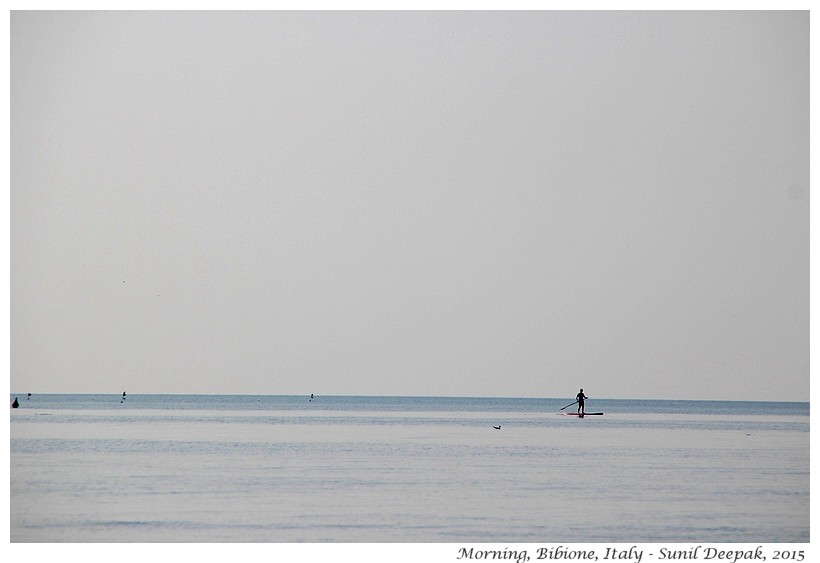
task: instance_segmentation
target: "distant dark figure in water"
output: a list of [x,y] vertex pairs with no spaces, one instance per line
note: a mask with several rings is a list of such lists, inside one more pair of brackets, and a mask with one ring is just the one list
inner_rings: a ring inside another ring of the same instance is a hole
[[121,403],[123,403],[126,398],[126,392],[123,392],[122,397]]
[[30,400],[31,396],[31,393],[28,393],[27,396],[27,400]]
[[12,408],[18,408],[19,406],[19,402],[17,397],[16,396],[12,404]]
[[589,399],[585,395],[583,389],[580,390],[576,397],[578,405],[578,409],[577,411],[579,416],[583,417],[585,413],[585,399]]
[[309,402],[312,402],[313,397],[314,399],[314,394],[312,393],[311,393]]
[[499,426],[493,426],[494,429],[499,430],[501,429],[501,425],[497,425]]

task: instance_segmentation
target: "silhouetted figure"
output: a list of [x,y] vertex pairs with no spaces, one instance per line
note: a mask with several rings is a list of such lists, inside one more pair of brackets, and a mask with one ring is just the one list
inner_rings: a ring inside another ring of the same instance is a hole
[[19,402],[17,397],[16,396],[12,404],[12,408],[18,408],[19,406]]
[[311,393],[309,402],[313,402],[312,401],[314,397],[314,394],[312,393]]
[[581,388],[580,391],[576,396],[578,405],[578,416],[584,416],[585,413],[584,408],[584,402],[587,398]]
[[494,429],[499,430],[501,429],[501,425],[497,425],[499,426],[493,426]]
[[27,396],[27,400],[30,400],[31,396],[31,393],[28,393]]

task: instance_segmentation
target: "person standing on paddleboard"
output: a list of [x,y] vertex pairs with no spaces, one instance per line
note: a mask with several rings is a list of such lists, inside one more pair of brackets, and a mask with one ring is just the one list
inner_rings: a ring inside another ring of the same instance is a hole
[[584,402],[587,398],[584,393],[582,387],[576,397],[578,405],[578,412],[579,416],[583,416],[585,414],[584,407]]

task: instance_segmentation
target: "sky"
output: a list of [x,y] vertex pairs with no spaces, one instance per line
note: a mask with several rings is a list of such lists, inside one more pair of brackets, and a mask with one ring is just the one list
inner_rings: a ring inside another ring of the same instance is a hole
[[10,389],[18,393],[190,393],[570,397],[582,386],[589,397],[739,400],[809,400],[809,12],[500,12],[440,11],[418,12],[17,12],[10,15]]

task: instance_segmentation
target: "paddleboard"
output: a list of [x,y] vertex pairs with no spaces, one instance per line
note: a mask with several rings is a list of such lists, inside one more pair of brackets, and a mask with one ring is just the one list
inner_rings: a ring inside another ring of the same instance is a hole
[[599,412],[594,412],[596,413],[589,412],[585,413],[582,415],[576,412],[566,412],[562,413],[558,413],[565,416],[581,416],[579,417],[587,416],[602,415],[605,413]]

